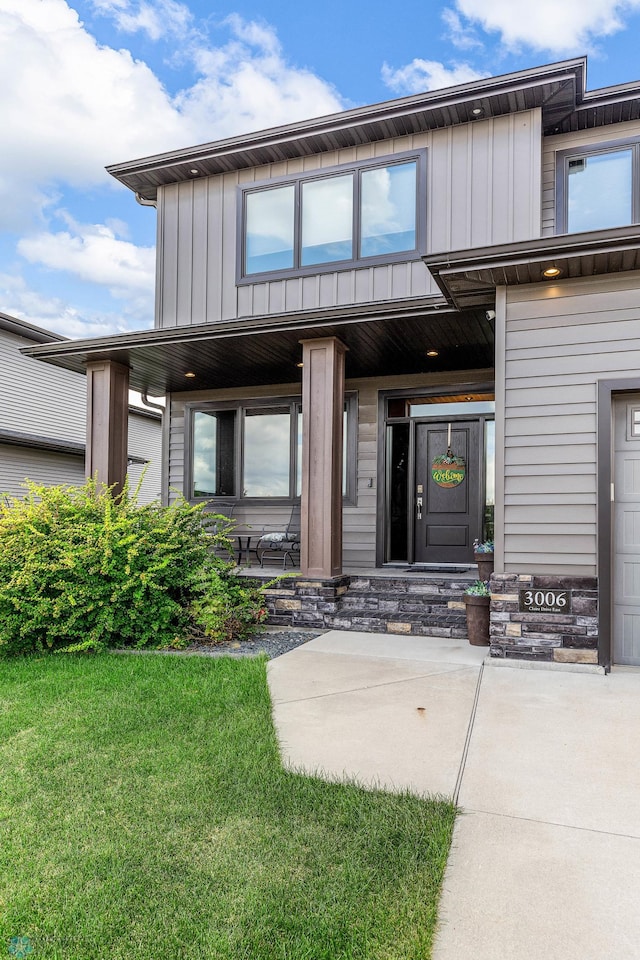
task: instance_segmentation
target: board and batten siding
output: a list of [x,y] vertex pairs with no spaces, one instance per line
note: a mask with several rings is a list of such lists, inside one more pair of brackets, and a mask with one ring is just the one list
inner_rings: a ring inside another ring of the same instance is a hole
[[541,111],[533,110],[288,161],[158,188],[158,214],[156,327],[170,327],[416,297],[441,296],[422,261],[384,265],[236,286],[237,220],[237,186],[353,162],[385,157],[419,148],[427,148],[427,253],[531,239],[540,236],[541,182]]
[[598,379],[636,376],[640,367],[640,272],[512,288],[506,291],[505,362],[496,366],[496,395],[503,398],[497,412],[504,434],[503,548],[505,572],[593,576],[597,570],[597,432],[596,409]]
[[582,130],[565,134],[545,137],[543,141],[542,182],[542,215],[541,236],[553,236],[556,232],[556,157],[558,152],[573,149],[583,150],[601,143],[635,137],[640,137],[640,121],[628,121],[601,128]]

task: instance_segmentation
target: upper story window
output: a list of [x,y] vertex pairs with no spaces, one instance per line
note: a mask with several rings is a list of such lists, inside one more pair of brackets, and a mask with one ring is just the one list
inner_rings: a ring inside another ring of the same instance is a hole
[[632,141],[616,141],[595,146],[581,151],[569,150],[559,152],[557,156],[558,171],[557,192],[557,233],[569,233],[596,230],[629,225],[640,221],[640,143]]
[[238,282],[245,282],[291,275],[311,274],[331,270],[418,258],[423,251],[426,220],[425,151],[417,152],[281,178],[241,187],[238,263]]

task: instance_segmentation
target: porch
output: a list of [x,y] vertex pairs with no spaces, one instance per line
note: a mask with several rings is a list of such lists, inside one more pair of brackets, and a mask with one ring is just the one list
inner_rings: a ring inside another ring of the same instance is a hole
[[246,565],[238,568],[241,575],[262,582],[283,578],[271,583],[265,592],[269,614],[269,625],[302,627],[449,638],[466,638],[467,634],[464,594],[465,589],[478,578],[477,567],[463,567],[443,570],[376,568],[350,569],[337,578],[317,579],[304,576],[299,569],[288,570],[285,577],[281,566],[271,565],[265,567]]

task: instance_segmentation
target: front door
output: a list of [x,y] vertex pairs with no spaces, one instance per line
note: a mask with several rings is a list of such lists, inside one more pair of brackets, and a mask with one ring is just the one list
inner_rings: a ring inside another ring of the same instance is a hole
[[[473,563],[473,540],[482,536],[482,505],[484,501],[483,477],[481,470],[481,424],[478,420],[416,424],[414,504],[415,502],[414,557],[416,563]],[[453,469],[448,468],[448,452],[454,456]]]
[[620,396],[614,400],[614,443],[613,530],[612,596],[613,600],[613,662],[620,664],[640,665],[640,394]]

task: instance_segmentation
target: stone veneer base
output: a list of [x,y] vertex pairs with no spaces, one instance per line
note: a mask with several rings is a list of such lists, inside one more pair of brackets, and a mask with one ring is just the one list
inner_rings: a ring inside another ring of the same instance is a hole
[[[491,658],[501,658],[579,664],[598,664],[598,578],[528,574],[495,574],[491,576],[490,653]],[[519,611],[519,591],[524,589],[541,590],[570,590],[572,599],[571,612],[566,614],[526,613]]]

